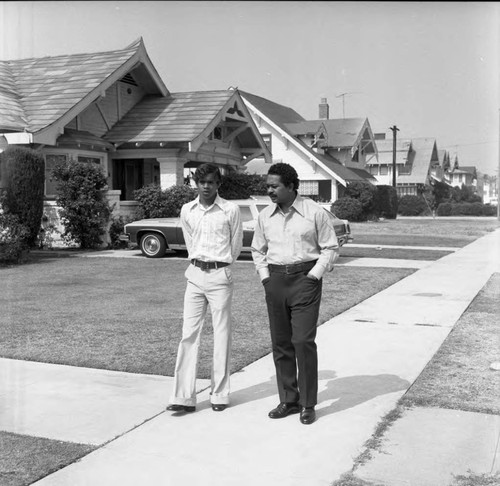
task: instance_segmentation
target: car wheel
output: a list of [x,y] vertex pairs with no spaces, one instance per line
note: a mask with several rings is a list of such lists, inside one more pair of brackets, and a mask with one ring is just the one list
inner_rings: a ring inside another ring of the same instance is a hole
[[159,258],[164,256],[166,252],[167,246],[165,239],[162,236],[155,233],[147,233],[140,239],[140,247],[141,251],[146,257],[151,258]]

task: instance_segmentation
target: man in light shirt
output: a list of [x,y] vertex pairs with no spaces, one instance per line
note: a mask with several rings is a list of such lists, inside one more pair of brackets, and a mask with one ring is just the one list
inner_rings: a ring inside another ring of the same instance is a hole
[[310,199],[301,197],[298,193],[299,181],[297,173],[290,164],[278,163],[270,166],[267,177],[267,190],[273,203],[264,209],[259,215],[252,243],[252,257],[264,287],[269,317],[272,345],[280,403],[277,407],[269,412],[269,417],[274,419],[300,412],[300,423],[312,424],[316,418],[315,407],[317,403],[318,379],[318,366],[317,349],[315,341],[322,290],[322,277],[325,272],[331,271],[338,256],[339,247],[332,219],[325,209]]
[[209,304],[211,311],[214,335],[214,347],[210,399],[213,411],[223,411],[229,405],[230,379],[231,323],[231,307],[233,291],[233,283],[230,265],[236,260],[241,251],[243,239],[243,234],[240,211],[237,205],[220,197],[218,193],[222,178],[219,168],[210,164],[203,164],[197,168],[193,177],[198,190],[198,198],[182,206],[180,217],[183,233],[191,263],[185,273],[187,284],[184,299],[184,312],[182,336],[179,346],[175,369],[173,393],[167,410],[178,412],[194,412],[196,408],[196,375],[201,333]]

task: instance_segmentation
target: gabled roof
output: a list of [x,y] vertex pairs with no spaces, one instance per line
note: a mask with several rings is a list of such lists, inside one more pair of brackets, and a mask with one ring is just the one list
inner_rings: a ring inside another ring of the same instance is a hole
[[287,123],[292,123],[306,120],[304,118],[291,108],[276,103],[256,95],[240,90],[241,95],[245,98],[255,107],[260,111],[264,113],[276,123],[281,126]]
[[398,175],[398,182],[405,183],[426,184],[433,156],[436,152],[436,140],[433,138],[416,138],[411,140],[413,149],[411,155],[413,156],[411,174],[405,175]]
[[198,136],[222,109],[233,95],[234,91],[222,90],[218,91],[171,93],[165,97],[149,96],[144,98],[131,109],[103,138],[114,143],[159,141],[170,142],[190,142]]
[[150,61],[141,38],[125,49],[98,53],[66,55],[0,62],[0,73],[4,89],[0,89],[0,131],[25,131],[36,134],[56,124],[61,128],[100,96],[104,94],[105,90],[141,64],[138,75],[146,92],[164,95],[168,94],[168,90]]
[[327,137],[325,143],[327,147],[344,148],[350,148],[356,145],[362,133],[367,120],[364,118],[350,118],[346,119],[310,120],[293,123],[287,123],[286,126],[290,132],[296,136],[311,134],[318,132],[323,125],[326,130]]
[[[257,110],[256,116],[263,116],[289,141],[297,147],[304,155],[308,159],[315,162],[335,179],[345,186],[349,182],[356,180],[368,180],[373,178],[368,172],[363,171],[367,177],[363,177],[344,166],[334,158],[327,155],[319,154],[313,150],[297,137],[289,128],[289,124],[308,122],[292,109],[244,91],[240,91],[244,99],[254,110]],[[252,165],[248,166],[250,170],[266,170],[261,173],[267,173],[267,169],[265,165],[259,165],[257,161],[253,161]]]
[[196,150],[206,139],[210,133],[227,115],[238,112],[238,120],[244,119],[248,125],[246,130],[243,125],[235,137],[239,140],[241,149],[260,148],[266,158],[270,159],[270,155],[266,146],[258,134],[258,130],[253,121],[238,91],[234,90],[219,90],[215,91],[204,91],[171,93],[165,97],[147,96],[138,103],[104,135],[104,139],[114,144],[158,142],[181,144],[190,144],[191,150]]
[[[379,138],[376,142],[378,153],[378,161],[373,159],[366,164],[368,165],[393,164],[393,141],[385,139],[381,140]],[[396,142],[396,164],[406,164],[409,160],[409,155],[412,149],[412,144],[411,140],[397,139]]]

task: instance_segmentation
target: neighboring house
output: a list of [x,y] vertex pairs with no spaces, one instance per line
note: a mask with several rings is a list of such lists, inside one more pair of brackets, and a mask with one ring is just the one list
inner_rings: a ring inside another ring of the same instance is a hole
[[[396,187],[398,196],[411,195],[417,195],[422,192],[425,186],[430,186],[432,180],[442,180],[442,171],[435,138],[416,138],[409,140],[396,138]],[[367,168],[380,184],[393,185],[393,143],[392,136],[387,139],[383,133],[375,135],[378,152],[378,160],[373,159],[367,163]]]
[[160,184],[162,188],[184,184],[184,171],[205,162],[211,162],[221,167],[223,172],[229,167],[237,168],[255,157],[263,157],[270,161],[270,154],[238,90],[203,91],[180,93],[170,93],[148,57],[142,38],[124,49],[98,53],[67,55],[0,62],[0,81],[4,88],[0,92],[0,139],[4,144],[28,146],[40,151],[46,159],[46,206],[55,205],[56,186],[51,177],[51,169],[59,160],[74,160],[100,164],[108,178],[108,196],[115,205],[115,214],[131,215],[137,204],[133,201],[133,191],[151,183]]
[[460,167],[455,167],[449,174],[449,182],[451,186],[456,187],[462,187],[462,185],[469,187],[476,191],[477,187],[477,172],[475,166],[462,166]]
[[[365,157],[377,154],[368,120],[362,119],[338,120],[328,120],[328,110],[324,110],[326,104],[320,105],[320,116],[324,115],[326,119],[314,120],[306,120],[292,109],[248,92],[241,91],[242,96],[256,124],[272,155],[272,163],[285,162],[296,168],[300,180],[299,193],[310,197],[320,202],[330,203],[342,196],[348,184],[354,181],[375,181],[364,169]],[[263,175],[267,174],[269,166],[264,160],[257,158],[246,164],[247,172]]]
[[482,197],[484,204],[491,204],[498,205],[498,191],[497,176],[490,176],[486,174],[478,174],[478,192]]

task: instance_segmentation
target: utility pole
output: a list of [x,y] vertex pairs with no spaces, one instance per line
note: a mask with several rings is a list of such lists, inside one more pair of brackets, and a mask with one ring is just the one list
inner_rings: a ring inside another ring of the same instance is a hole
[[400,131],[399,130],[395,124],[393,127],[389,127],[391,131],[392,129],[393,135],[393,153],[392,174],[392,185],[395,189],[396,185],[396,145],[397,131]]
[[[499,199],[500,195],[500,141],[499,144],[498,165],[497,178],[496,179],[497,187],[497,220],[500,221],[500,203]],[[500,139],[500,132],[499,134],[499,141]],[[499,115],[500,115],[500,108],[499,110]],[[499,116],[499,120],[500,120],[500,116]],[[500,128],[500,123],[499,126]]]

